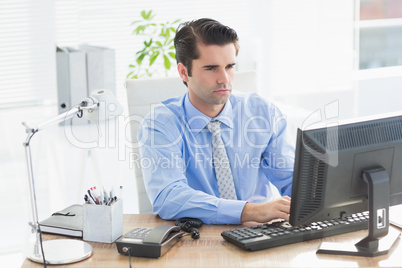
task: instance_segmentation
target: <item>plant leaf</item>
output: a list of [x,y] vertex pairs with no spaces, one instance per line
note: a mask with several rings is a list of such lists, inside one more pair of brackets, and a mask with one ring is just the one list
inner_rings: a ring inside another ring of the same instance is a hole
[[151,54],[149,66],[152,66],[155,61],[159,55],[161,53],[159,51],[157,52],[152,55]]
[[162,55],[164,56],[164,65],[166,69],[170,70],[171,64],[170,60],[169,59],[166,55]]
[[146,49],[147,48],[145,48],[141,50],[137,52],[136,51],[136,55],[140,54],[141,53],[145,53]]
[[141,33],[139,32],[144,32],[146,28],[147,27],[143,25],[139,25],[133,32],[133,34],[135,33],[137,35]]
[[137,21],[133,21],[130,25],[132,25],[136,24],[140,22],[142,22],[142,20],[135,20]]
[[136,60],[136,62],[140,65],[141,64],[143,60],[146,55],[145,53],[141,54]]
[[155,41],[155,45],[156,44],[160,47],[162,47],[162,43],[159,41]]
[[141,15],[144,19],[148,18],[147,17],[146,18],[147,14],[145,10],[143,10],[141,11]]
[[147,47],[150,47],[153,42],[152,38],[151,40],[150,38],[149,42],[144,41],[144,45]]
[[154,17],[151,18],[152,12],[152,10],[151,10],[147,13],[146,18],[146,19],[150,20],[151,19]]
[[171,58],[176,59],[176,58],[175,54],[176,55],[174,52],[170,52],[167,54],[169,54]]
[[164,37],[165,35],[165,30],[166,29],[162,28],[159,35],[160,36]]

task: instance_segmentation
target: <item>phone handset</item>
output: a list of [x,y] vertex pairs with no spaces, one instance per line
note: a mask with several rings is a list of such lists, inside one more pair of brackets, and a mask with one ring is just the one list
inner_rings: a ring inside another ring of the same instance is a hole
[[178,226],[160,225],[150,231],[150,233],[144,238],[143,243],[156,244],[161,244],[167,240],[169,238],[180,231],[180,227]]

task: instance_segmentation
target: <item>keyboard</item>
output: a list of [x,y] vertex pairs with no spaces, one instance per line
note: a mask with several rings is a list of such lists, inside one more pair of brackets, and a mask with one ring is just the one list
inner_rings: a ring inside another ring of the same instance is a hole
[[292,226],[286,221],[240,228],[225,231],[221,233],[222,237],[227,241],[245,250],[254,251],[305,241],[351,232],[369,228],[368,227],[369,212],[362,212],[343,218],[311,223],[307,225],[296,226]]

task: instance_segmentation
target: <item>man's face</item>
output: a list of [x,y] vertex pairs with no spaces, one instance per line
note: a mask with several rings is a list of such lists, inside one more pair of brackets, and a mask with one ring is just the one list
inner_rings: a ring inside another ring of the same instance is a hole
[[198,48],[200,53],[200,57],[192,62],[192,77],[187,76],[188,82],[189,98],[192,104],[201,112],[211,117],[217,116],[223,108],[230,96],[235,72],[234,68],[236,61],[236,53],[235,46],[231,43],[223,46],[215,45],[204,45],[199,43]]

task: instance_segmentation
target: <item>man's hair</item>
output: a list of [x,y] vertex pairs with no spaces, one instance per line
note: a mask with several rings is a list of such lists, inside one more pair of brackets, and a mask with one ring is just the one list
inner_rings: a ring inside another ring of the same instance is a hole
[[[221,23],[215,20],[206,18],[196,20],[185,22],[180,24],[174,39],[174,44],[176,51],[176,57],[177,63],[182,63],[187,68],[189,77],[191,75],[192,65],[192,61],[200,57],[200,53],[197,46],[198,43],[206,45],[216,45],[223,46],[232,43],[234,44],[237,56],[239,48],[238,41],[238,37],[236,31],[229,27],[221,24]],[[187,86],[186,82],[183,83]]]

